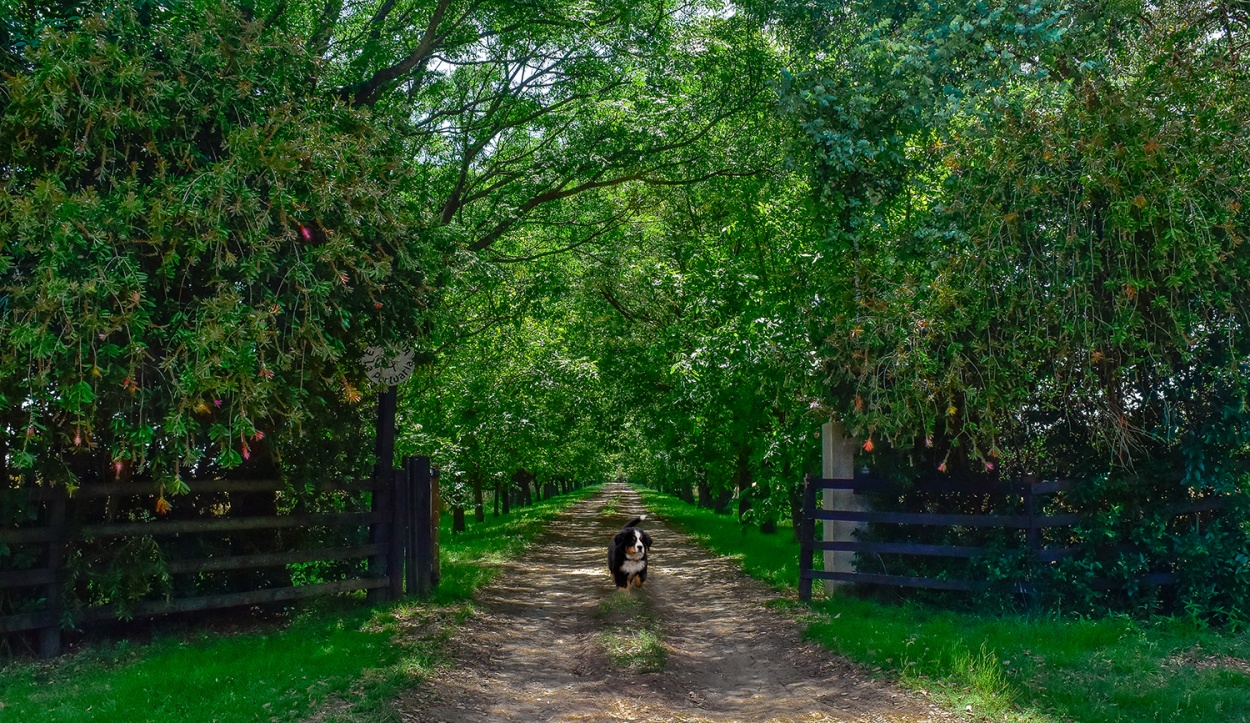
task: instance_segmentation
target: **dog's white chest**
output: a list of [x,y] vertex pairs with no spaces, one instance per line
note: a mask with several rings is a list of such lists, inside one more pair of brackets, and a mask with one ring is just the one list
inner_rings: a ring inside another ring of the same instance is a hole
[[642,571],[646,566],[646,561],[641,560],[637,561],[627,560],[621,564],[621,571],[626,574],[632,575]]

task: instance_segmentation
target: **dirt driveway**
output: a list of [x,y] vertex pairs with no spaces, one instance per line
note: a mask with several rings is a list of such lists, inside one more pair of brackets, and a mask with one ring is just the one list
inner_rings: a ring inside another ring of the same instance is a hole
[[740,573],[730,562],[718,559],[660,520],[648,519],[643,526],[655,537],[646,589],[617,592],[606,570],[606,543],[612,534],[634,515],[645,513],[637,493],[625,485],[607,485],[601,492],[558,516],[522,559],[514,562],[478,598],[478,614],[456,634],[455,666],[395,701],[405,721],[470,723],[490,721],[955,721],[924,701],[867,676],[855,666],[801,640],[795,623],[765,606],[777,593]]

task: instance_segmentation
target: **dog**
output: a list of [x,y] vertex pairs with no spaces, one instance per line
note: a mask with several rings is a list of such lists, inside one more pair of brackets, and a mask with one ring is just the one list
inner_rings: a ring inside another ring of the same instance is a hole
[[635,518],[625,525],[611,540],[608,550],[608,565],[618,590],[627,589],[632,583],[641,589],[647,577],[647,560],[652,541],[650,534],[636,527],[647,517],[643,515]]

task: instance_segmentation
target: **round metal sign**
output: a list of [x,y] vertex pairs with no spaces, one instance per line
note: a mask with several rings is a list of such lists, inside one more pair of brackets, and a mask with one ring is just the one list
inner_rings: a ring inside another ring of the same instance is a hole
[[410,349],[404,350],[388,349],[378,346],[371,346],[366,349],[362,359],[367,378],[371,381],[389,386],[395,386],[410,378],[415,368],[415,351]]

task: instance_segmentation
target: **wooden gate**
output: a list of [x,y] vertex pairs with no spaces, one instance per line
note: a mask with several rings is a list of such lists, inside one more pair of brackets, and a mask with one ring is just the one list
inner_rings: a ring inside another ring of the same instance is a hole
[[1017,483],[995,483],[991,486],[982,482],[938,480],[920,483],[910,489],[958,494],[1019,495],[1023,502],[1022,514],[957,514],[914,512],[883,512],[859,510],[817,509],[816,500],[820,490],[852,490],[858,494],[902,493],[896,484],[875,478],[823,479],[808,476],[803,488],[800,566],[800,599],[810,601],[813,580],[820,579],[844,582],[949,590],[982,590],[989,586],[986,581],[903,576],[860,572],[837,572],[813,569],[813,553],[819,549],[864,554],[973,558],[986,554],[986,547],[860,540],[846,541],[817,540],[816,521],[845,521],[877,524],[996,528],[1023,531],[1025,545],[1041,560],[1052,561],[1073,552],[1072,548],[1044,548],[1042,531],[1048,528],[1074,525],[1080,517],[1074,513],[1047,515],[1037,514],[1039,497],[1071,488],[1070,482],[1040,482],[1029,480]]
[[[1047,565],[1085,550],[1072,542],[1076,537],[1057,528],[1070,528],[1080,523],[1080,512],[1063,510],[1053,514],[1041,514],[1046,497],[1073,489],[1072,481],[1038,481],[1029,477],[1016,482],[1000,481],[942,479],[919,482],[905,490],[894,483],[871,477],[848,479],[825,479],[806,477],[802,497],[799,597],[810,601],[814,579],[887,586],[962,591],[984,591],[991,585],[985,580],[906,576],[869,572],[839,572],[814,569],[813,553],[826,550],[876,556],[972,558],[1003,552],[1001,548],[861,539],[836,541],[819,540],[816,521],[846,521],[880,525],[961,528],[996,528],[1014,532],[1015,544],[1033,561]],[[857,493],[901,496],[914,492],[997,498],[1012,497],[1017,514],[963,514],[836,509],[817,509],[816,499],[820,490],[852,490]],[[1212,497],[1176,505],[1167,510],[1171,517],[1209,513],[1225,508],[1228,499]],[[1176,573],[1158,570],[1135,579],[1134,584],[1154,586],[1176,583]],[[1036,592],[1031,580],[1022,579],[1008,583],[1014,592],[1028,595]],[[1100,578],[1091,585],[1096,589],[1117,589],[1125,585]]]
[[[0,493],[17,497],[30,512],[25,523],[0,529],[0,558],[10,569],[0,569],[0,595],[8,610],[0,610],[0,634],[38,631],[38,653],[53,656],[60,651],[62,629],[101,621],[298,600],[364,589],[372,601],[396,599],[405,594],[427,595],[436,583],[436,473],[427,457],[408,457],[400,469],[365,480],[304,488],[336,501],[343,511],[309,512],[292,509],[280,514],[252,515],[232,514],[232,503],[250,494],[281,500],[292,491],[278,480],[204,480],[193,483],[191,493],[177,498],[181,519],[110,519],[102,511],[119,500],[157,497],[152,483],[114,483],[83,486],[70,497],[63,488],[33,487],[0,489]],[[82,571],[67,563],[84,548],[119,549],[126,545],[142,545],[159,569],[164,593],[123,604],[69,604],[77,599],[64,593],[83,587]],[[328,562],[335,579],[308,583],[292,578],[291,570]],[[256,549],[256,531],[273,531],[263,536],[270,549]],[[248,589],[238,589],[240,578],[256,580]],[[246,532],[246,547],[239,545],[241,532]],[[352,505],[369,511],[346,511]]]

